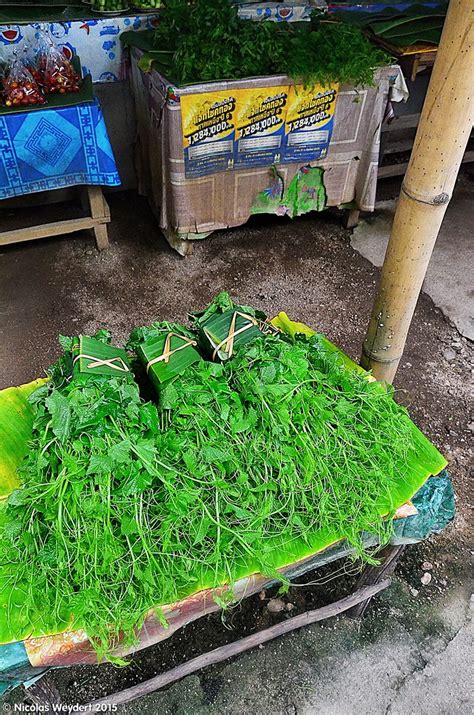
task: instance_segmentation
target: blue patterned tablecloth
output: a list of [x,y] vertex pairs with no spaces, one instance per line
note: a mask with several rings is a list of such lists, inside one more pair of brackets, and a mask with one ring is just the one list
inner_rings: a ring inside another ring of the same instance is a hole
[[86,103],[58,109],[48,108],[32,111],[0,115],[0,200],[27,194],[82,184],[112,186],[121,184],[100,106],[97,99],[92,103]]

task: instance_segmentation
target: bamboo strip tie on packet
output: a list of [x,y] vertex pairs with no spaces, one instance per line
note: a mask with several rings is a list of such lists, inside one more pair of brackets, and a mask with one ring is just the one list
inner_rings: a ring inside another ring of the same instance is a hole
[[[120,348],[102,342],[88,336],[79,336],[77,340],[72,347],[73,356],[72,363],[73,367],[77,367],[80,373],[113,376],[119,373],[125,376],[130,374],[130,367],[128,363],[126,351]],[[77,351],[78,354],[73,354]]]
[[196,348],[198,343],[194,336],[186,333],[186,329],[171,325],[164,328],[158,327],[148,332],[147,339],[143,340],[143,334],[133,347],[156,389],[160,390],[162,385],[180,374],[188,367],[203,359]]
[[[159,362],[163,361],[168,364],[171,356],[177,352],[190,346],[193,347],[197,346],[197,341],[189,338],[178,333],[169,332],[166,338],[162,355],[159,356],[148,361],[146,368],[146,372],[149,372],[150,367]],[[171,349],[171,338],[174,337],[184,340],[183,344],[175,348]]]
[[[77,361],[83,358],[86,359],[93,360],[86,367],[92,370],[101,367],[110,367],[111,369],[115,369],[121,372],[130,372],[129,368],[120,356],[115,357],[110,359],[99,359],[95,356],[93,356],[82,353],[75,357],[73,361],[73,365],[75,365]],[[113,363],[117,362],[117,360],[120,364],[117,365]]]
[[[250,315],[243,313],[239,311],[235,311],[232,319],[227,337],[216,346],[212,355],[212,359],[215,360],[220,349],[225,346],[225,350],[229,358],[232,357],[235,337],[252,327],[257,327],[258,321]],[[249,321],[246,325],[236,331],[236,323],[238,315],[239,316]],[[210,340],[212,339],[204,327],[204,331]]]

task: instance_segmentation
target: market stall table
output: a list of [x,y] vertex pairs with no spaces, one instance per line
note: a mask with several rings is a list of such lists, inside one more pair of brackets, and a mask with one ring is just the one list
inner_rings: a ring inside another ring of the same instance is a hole
[[0,241],[2,245],[89,229],[93,230],[99,250],[107,247],[108,243],[106,224],[110,221],[110,214],[100,186],[118,186],[120,181],[99,103],[96,98],[93,102],[57,108],[43,108],[32,111],[0,113],[0,201],[46,191],[52,191],[73,186],[83,186],[87,196],[88,216],[0,232]]
[[[402,491],[398,494],[391,543],[380,554],[381,568],[368,567],[363,571],[352,593],[324,607],[300,615],[199,657],[154,679],[133,687],[131,691],[108,696],[108,702],[119,702],[134,698],[164,685],[211,662],[217,662],[297,627],[347,611],[356,616],[364,609],[371,597],[390,584],[389,575],[394,569],[404,545],[418,542],[444,529],[454,516],[454,496],[452,484],[445,469],[446,461],[418,431],[421,451],[425,454],[425,468],[404,480]],[[81,630],[42,637],[30,637],[20,643],[4,646],[0,651],[0,664],[5,688],[44,674],[45,668],[97,662],[97,654],[91,645],[85,632]],[[142,649],[166,639],[183,626],[220,608],[210,589],[203,589],[178,602],[163,607],[163,612],[169,625],[164,627],[162,620],[154,611],[150,611],[138,636],[138,644],[117,647],[113,653],[120,656]],[[292,580],[310,571],[354,555],[354,548],[344,541],[331,542],[330,538],[326,547],[283,568],[283,572]],[[40,380],[18,388],[10,388],[0,393],[0,405],[5,413],[11,404],[17,405],[16,427],[8,421],[3,421],[7,443],[9,431],[22,427],[26,439],[29,431],[26,396],[44,381]],[[233,596],[238,601],[276,583],[274,578],[255,573],[234,583]],[[35,700],[46,703],[51,693],[47,680],[35,686]],[[289,329],[301,330],[301,324],[293,324],[282,312],[272,323]],[[327,348],[338,353],[348,369],[360,372],[360,368],[326,340]],[[367,534],[362,538],[366,547],[376,546],[377,537]],[[14,464],[3,476],[3,488],[8,490],[8,475],[13,476]],[[20,418],[25,409],[25,422]],[[221,590],[223,595],[228,587],[224,586]]]

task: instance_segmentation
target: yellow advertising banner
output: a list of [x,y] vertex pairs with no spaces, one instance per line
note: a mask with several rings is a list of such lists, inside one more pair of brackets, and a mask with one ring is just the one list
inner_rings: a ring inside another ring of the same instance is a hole
[[269,165],[281,162],[282,151],[285,135],[285,123],[289,86],[274,86],[261,88],[237,90],[235,153],[235,166],[244,166]]
[[233,167],[234,155],[236,92],[218,91],[213,92],[185,95],[181,96],[180,100],[183,131],[183,143],[185,158],[185,168],[187,176],[200,176],[225,170]]
[[314,86],[310,88],[290,85],[240,89],[185,95],[180,97],[186,177],[197,177],[232,169],[295,162],[308,162],[326,156],[332,132],[338,85],[334,84],[327,87]]
[[315,160],[326,156],[333,128],[337,94],[339,87],[337,83],[325,87],[317,86],[306,88],[299,86],[293,86],[289,87],[285,132],[285,145],[283,161],[287,163]]

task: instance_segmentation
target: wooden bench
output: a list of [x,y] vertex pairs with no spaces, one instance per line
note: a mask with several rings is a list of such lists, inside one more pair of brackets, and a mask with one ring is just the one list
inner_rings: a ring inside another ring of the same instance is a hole
[[[82,217],[62,220],[10,230],[0,231],[0,245],[5,245],[71,233],[86,229],[91,230],[95,238],[97,248],[100,252],[109,246],[107,225],[110,221],[110,211],[100,186],[83,186],[82,191],[82,206],[87,215]],[[33,194],[28,197],[30,201],[30,206],[23,206],[19,203],[26,198],[21,197],[12,203],[12,200],[0,202],[0,208],[11,206],[24,211],[32,207],[32,202],[37,195]],[[49,203],[53,203],[57,199],[53,196]],[[60,192],[47,192],[51,194],[57,194]]]

